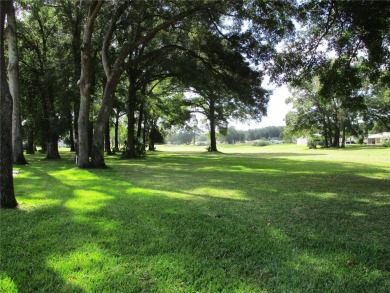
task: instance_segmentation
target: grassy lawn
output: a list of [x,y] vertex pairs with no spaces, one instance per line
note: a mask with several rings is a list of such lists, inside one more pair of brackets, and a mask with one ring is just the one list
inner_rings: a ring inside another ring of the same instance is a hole
[[219,146],[220,154],[207,154],[204,147],[186,146],[158,146],[158,151],[141,160],[120,160],[114,156],[106,159],[111,168],[104,170],[78,170],[74,164],[72,154],[62,151],[63,160],[55,162],[45,161],[40,154],[26,157],[31,164],[20,168],[20,173],[15,178],[15,188],[20,207],[16,210],[0,210],[0,292],[390,292],[390,149],[349,146],[340,150],[309,150],[303,147],[286,145],[264,147],[242,146]]

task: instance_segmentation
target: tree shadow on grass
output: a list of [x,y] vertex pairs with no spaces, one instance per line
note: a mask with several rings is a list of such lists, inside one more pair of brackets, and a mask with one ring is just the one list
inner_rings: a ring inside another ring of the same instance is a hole
[[[236,226],[245,223],[249,227],[256,227],[259,222],[264,226],[275,228],[281,238],[286,240],[284,248],[299,252],[293,257],[283,260],[290,265],[279,263],[278,268],[290,271],[299,271],[299,275],[310,281],[312,276],[320,278],[310,285],[320,291],[327,288],[341,292],[360,290],[376,291],[374,287],[378,289],[389,288],[389,283],[385,281],[390,267],[389,258],[390,254],[386,244],[390,239],[385,229],[390,219],[390,213],[388,212],[390,183],[389,179],[377,179],[375,175],[388,172],[383,168],[323,162],[305,162],[277,159],[255,163],[251,160],[240,163],[243,175],[239,177],[240,169],[225,160],[217,163],[213,160],[203,158],[203,162],[199,162],[199,158],[193,159],[187,158],[187,165],[182,165],[166,163],[163,168],[157,171],[146,165],[143,173],[138,176],[134,172],[132,181],[144,189],[152,186],[155,191],[164,190],[201,198],[203,208],[205,200],[209,208],[215,210],[203,213],[225,220],[230,216],[235,215],[231,230],[236,234]],[[226,190],[234,191],[242,197],[232,201],[220,194],[213,194],[218,190]],[[352,281],[354,273],[359,280]],[[291,282],[285,277],[285,286]],[[299,266],[305,267],[305,275]],[[203,186],[204,190],[199,190],[198,186]],[[325,280],[332,282],[327,286]],[[290,292],[294,287],[288,287]],[[284,254],[283,249],[278,252]],[[340,289],[335,289],[340,284]]]
[[[14,210],[0,211],[0,253],[1,257],[0,268],[0,292],[83,292],[82,288],[72,283],[70,279],[65,279],[56,272],[54,268],[47,265],[47,257],[53,253],[65,253],[83,242],[83,235],[77,232],[77,228],[73,231],[70,239],[65,237],[67,230],[74,225],[71,219],[71,213],[61,205],[68,199],[69,191],[63,198],[61,183],[50,178],[41,170],[43,166],[30,166],[23,169],[21,177],[16,180],[15,185],[19,207]],[[73,246],[66,245],[67,241],[75,241]],[[26,200],[33,200],[35,204],[25,204]],[[23,177],[27,172],[29,177]]]
[[[307,162],[279,159],[256,161],[248,158],[238,161],[234,158],[217,159],[210,157],[167,156],[162,159],[156,157],[141,161],[122,162],[108,170],[77,170],[70,164],[66,167],[54,164],[47,168],[45,164],[30,169],[32,179],[22,178],[15,186],[26,189],[19,200],[36,205],[24,212],[12,211],[3,214],[0,222],[2,234],[14,251],[2,248],[2,271],[12,279],[21,292],[45,291],[50,292],[138,292],[142,291],[171,292],[256,292],[260,291],[323,292],[386,291],[390,286],[388,282],[390,253],[387,247],[390,236],[384,230],[389,221],[389,181],[370,177],[385,170],[373,167],[362,177],[360,168],[352,169],[344,164]],[[42,191],[36,192],[36,187],[41,185]]]

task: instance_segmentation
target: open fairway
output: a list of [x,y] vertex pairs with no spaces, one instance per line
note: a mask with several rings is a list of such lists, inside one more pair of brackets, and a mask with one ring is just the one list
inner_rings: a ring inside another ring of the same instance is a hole
[[103,170],[79,170],[74,163],[72,153],[62,151],[63,161],[46,161],[41,154],[26,157],[31,164],[18,168],[20,172],[15,178],[15,189],[19,206],[17,210],[0,210],[0,292],[390,292],[390,149],[350,146],[346,149],[321,149],[313,150],[291,145],[278,145],[263,147],[218,145],[221,153],[211,154],[205,152],[205,147],[185,146],[157,146],[158,151],[138,160],[120,160],[115,155],[106,159],[110,168]]

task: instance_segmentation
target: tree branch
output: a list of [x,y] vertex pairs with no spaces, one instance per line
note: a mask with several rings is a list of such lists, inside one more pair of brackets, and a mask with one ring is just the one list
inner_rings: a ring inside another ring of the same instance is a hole
[[120,17],[125,11],[128,6],[130,5],[130,1],[125,1],[119,6],[115,12],[114,16],[111,19],[111,21],[108,29],[105,34],[102,49],[102,62],[105,73],[107,77],[110,75],[111,71],[109,62],[108,51],[112,38],[112,37],[117,25],[117,21]]
[[170,19],[156,26],[143,36],[141,36],[138,40],[131,42],[125,42],[113,66],[113,70],[120,70],[120,68],[124,63],[129,53],[135,49],[139,46],[149,43],[159,32],[168,28],[172,25],[185,18],[195,13],[208,7],[207,5],[202,5],[183,12],[178,14]]

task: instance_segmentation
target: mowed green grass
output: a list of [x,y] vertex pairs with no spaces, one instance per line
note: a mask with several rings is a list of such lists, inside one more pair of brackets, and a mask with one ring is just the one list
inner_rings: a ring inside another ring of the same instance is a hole
[[221,153],[207,154],[204,147],[186,146],[158,146],[158,151],[141,160],[120,160],[115,156],[106,158],[110,168],[105,170],[78,170],[73,161],[73,154],[62,152],[63,160],[52,162],[44,160],[42,155],[28,156],[31,164],[18,168],[21,172],[15,178],[15,188],[20,207],[16,210],[0,210],[0,292],[390,292],[390,148],[349,147],[341,150],[311,150],[289,144],[264,147],[242,146],[219,146]]

